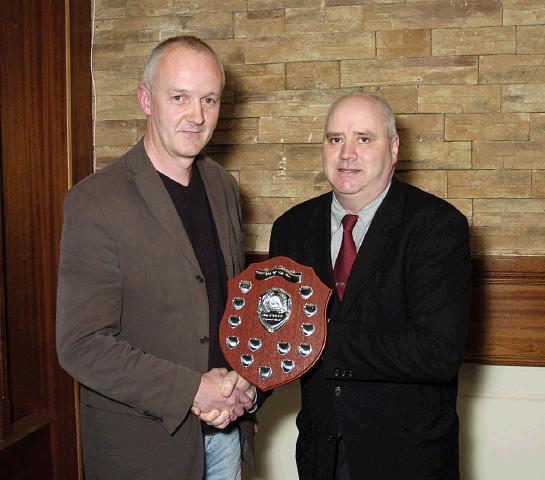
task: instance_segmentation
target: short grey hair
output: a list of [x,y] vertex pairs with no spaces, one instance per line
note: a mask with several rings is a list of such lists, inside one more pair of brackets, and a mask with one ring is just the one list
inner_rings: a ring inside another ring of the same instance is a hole
[[218,64],[221,74],[222,83],[221,84],[221,91],[225,84],[225,73],[223,64],[213,49],[204,41],[194,36],[186,35],[179,35],[181,36],[170,37],[159,44],[152,50],[148,59],[145,65],[142,80],[143,84],[150,92],[155,78],[157,66],[161,58],[171,47],[178,46],[182,46],[197,52],[208,52],[214,57]]
[[327,112],[327,118],[328,120],[331,113],[338,103],[347,98],[356,97],[367,99],[374,103],[382,109],[384,116],[384,125],[391,140],[397,136],[397,132],[395,122],[395,115],[392,109],[388,103],[380,97],[370,94],[356,92],[344,95],[335,100]]

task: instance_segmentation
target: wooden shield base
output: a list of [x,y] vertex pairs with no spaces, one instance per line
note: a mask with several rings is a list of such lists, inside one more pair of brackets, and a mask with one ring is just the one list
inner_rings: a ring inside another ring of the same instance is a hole
[[309,370],[320,357],[325,345],[327,329],[326,309],[332,291],[322,283],[310,267],[303,266],[286,257],[276,257],[259,263],[251,264],[248,268],[228,282],[227,306],[220,324],[219,338],[223,354],[232,368],[263,392],[295,380]]

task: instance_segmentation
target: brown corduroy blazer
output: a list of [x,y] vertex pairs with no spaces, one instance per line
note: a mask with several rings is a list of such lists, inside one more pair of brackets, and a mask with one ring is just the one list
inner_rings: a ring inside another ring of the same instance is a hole
[[[208,301],[204,279],[190,241],[171,200],[141,142],[112,164],[81,182],[66,195],[61,245],[57,307],[57,349],[60,364],[81,383],[80,413],[85,480],[203,479],[203,448],[200,422],[190,411],[202,374],[208,370]],[[195,160],[206,189],[224,258],[228,277],[238,274],[244,265],[238,186],[232,176],[207,157],[202,156]],[[250,421],[241,422],[243,456],[253,464],[253,444]]]

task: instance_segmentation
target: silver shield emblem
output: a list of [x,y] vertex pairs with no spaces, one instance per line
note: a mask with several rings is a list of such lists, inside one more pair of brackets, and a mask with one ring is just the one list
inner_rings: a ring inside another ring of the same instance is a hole
[[311,297],[313,293],[313,289],[309,286],[301,286],[299,289],[299,291],[301,298],[305,299],[305,300]]
[[307,357],[312,351],[312,347],[310,344],[304,343],[302,343],[298,345],[298,350],[299,354],[303,357]]
[[260,339],[254,338],[250,338],[248,342],[248,345],[251,351],[254,352],[260,349],[262,345],[262,341]]
[[317,310],[317,306],[315,304],[305,303],[305,305],[303,307],[304,313],[308,316],[306,317],[311,317],[316,314]]
[[278,342],[277,345],[277,350],[280,355],[284,355],[288,353],[289,352],[291,347],[289,342]]
[[239,283],[239,287],[242,293],[246,293],[252,288],[252,284],[251,281],[245,280],[241,280]]
[[282,289],[278,288],[271,288],[261,294],[256,305],[257,315],[261,323],[268,332],[273,332],[281,328],[286,323],[290,316],[292,307],[292,300],[290,295]]
[[252,355],[250,354],[244,354],[240,356],[241,365],[246,368],[250,366],[253,363],[254,359]]
[[300,328],[304,336],[311,336],[314,332],[315,328],[314,324],[310,323],[303,323]]
[[231,328],[235,328],[239,326],[241,324],[241,320],[240,316],[233,315],[229,315],[231,316],[228,316],[228,323]]
[[232,303],[235,309],[238,310],[239,310],[244,307],[245,303],[245,301],[243,298],[239,297],[235,297],[232,299]]
[[282,360],[281,363],[281,368],[284,373],[290,373],[293,369],[295,366],[295,365],[294,361],[290,360]]
[[271,376],[272,372],[272,371],[271,367],[267,366],[260,366],[259,369],[259,374],[260,378],[265,379],[269,378]]

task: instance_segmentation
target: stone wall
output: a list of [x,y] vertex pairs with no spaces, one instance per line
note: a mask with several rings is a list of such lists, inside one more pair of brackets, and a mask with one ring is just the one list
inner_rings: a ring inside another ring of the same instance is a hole
[[145,122],[134,93],[148,53],[159,41],[176,34],[193,34],[206,40],[224,60],[227,76],[220,122],[209,148],[210,155],[230,170],[240,183],[243,199],[247,251],[267,251],[271,222],[290,206],[329,189],[321,168],[320,149],[323,126],[328,105],[339,95],[354,91],[370,92],[384,97],[395,109],[401,142],[397,176],[450,201],[466,215],[471,224],[473,254],[545,255],[545,1],[534,0],[95,0],[93,67],[96,90],[96,168],[100,168],[135,144],[144,132]]

